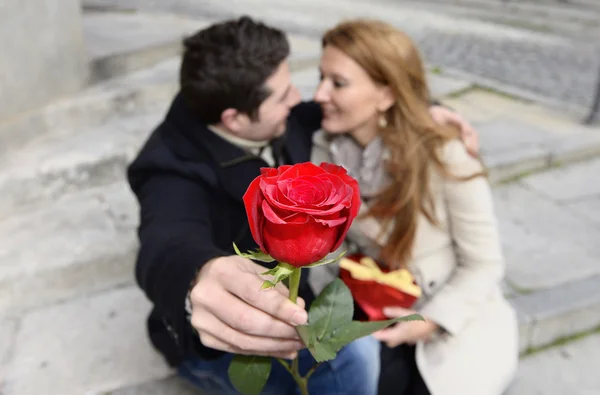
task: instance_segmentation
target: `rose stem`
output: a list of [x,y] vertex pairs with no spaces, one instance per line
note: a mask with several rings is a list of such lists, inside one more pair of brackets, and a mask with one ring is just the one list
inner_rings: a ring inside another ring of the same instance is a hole
[[301,276],[301,272],[302,268],[295,268],[292,272],[289,283],[290,285],[289,289],[290,293],[289,298],[293,303],[296,303],[298,294],[300,280]]
[[[292,362],[291,372],[293,377],[297,384],[300,390],[301,395],[309,395],[308,388],[308,377],[302,377],[299,372],[299,360],[297,355]],[[297,300],[302,268],[295,268],[292,273],[290,277],[289,288],[290,293],[289,298],[295,304]]]

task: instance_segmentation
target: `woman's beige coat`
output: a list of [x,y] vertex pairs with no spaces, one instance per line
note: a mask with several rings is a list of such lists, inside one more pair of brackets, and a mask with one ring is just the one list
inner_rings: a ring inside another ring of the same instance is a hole
[[[436,214],[441,226],[432,226],[424,216],[420,218],[409,268],[424,293],[414,308],[423,316],[438,323],[446,332],[430,341],[418,343],[416,351],[417,365],[432,395],[501,395],[515,376],[518,360],[518,326],[514,310],[503,296],[500,286],[505,269],[489,182],[482,176],[469,181],[449,181],[432,171],[431,186],[435,198]],[[326,161],[344,166],[361,183],[361,192],[370,193],[376,191],[387,181],[382,167],[385,150],[380,140],[363,150],[348,137],[342,136],[329,140],[321,130],[316,134],[312,160],[316,164]],[[362,219],[354,222],[346,239],[370,254],[376,254],[381,242],[377,240],[381,228],[375,219]],[[442,154],[452,173],[458,175],[469,175],[482,170],[480,162],[470,156],[459,140],[447,144]],[[337,274],[325,265],[317,272],[311,273],[311,283],[317,292]],[[361,212],[368,207],[364,203]]]

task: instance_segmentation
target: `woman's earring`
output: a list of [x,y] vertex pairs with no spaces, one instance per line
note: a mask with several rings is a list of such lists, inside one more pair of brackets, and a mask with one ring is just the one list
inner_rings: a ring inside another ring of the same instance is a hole
[[383,129],[384,127],[385,129],[388,125],[388,122],[385,115],[383,114],[379,117],[378,122],[378,126]]

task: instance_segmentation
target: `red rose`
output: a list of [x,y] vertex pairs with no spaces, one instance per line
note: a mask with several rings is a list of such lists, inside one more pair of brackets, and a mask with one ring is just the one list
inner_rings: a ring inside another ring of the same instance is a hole
[[291,166],[285,165],[278,168],[263,168],[260,175],[250,185],[243,198],[252,235],[261,250],[279,261],[298,267],[309,265],[320,260],[340,246],[353,220],[358,213],[360,205],[360,196],[358,182],[348,175],[342,167],[323,162],[320,167],[308,162]]

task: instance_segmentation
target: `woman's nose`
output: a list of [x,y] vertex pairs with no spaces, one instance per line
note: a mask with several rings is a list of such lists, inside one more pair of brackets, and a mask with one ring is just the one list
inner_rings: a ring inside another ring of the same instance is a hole
[[319,103],[323,103],[328,101],[329,99],[329,92],[326,81],[322,80],[319,84],[316,91],[314,96],[314,100]]

